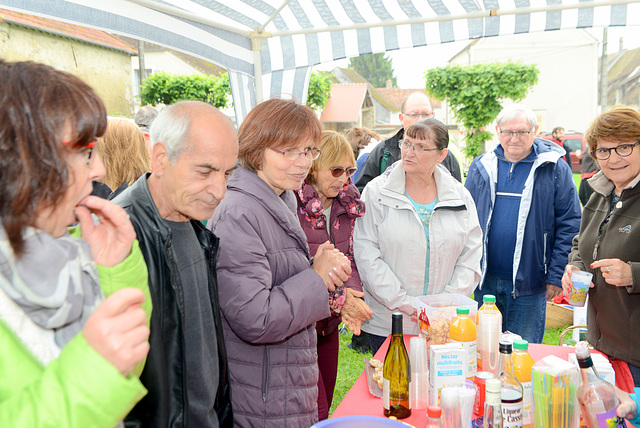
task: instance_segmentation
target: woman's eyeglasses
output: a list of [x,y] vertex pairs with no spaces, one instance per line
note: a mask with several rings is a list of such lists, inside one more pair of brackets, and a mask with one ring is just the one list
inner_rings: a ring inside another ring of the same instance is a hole
[[337,178],[341,176],[346,172],[346,174],[347,178],[348,178],[354,175],[357,170],[357,168],[353,167],[346,168],[340,167],[334,167],[330,168],[331,173],[334,178]]
[[316,148],[308,148],[303,151],[296,149],[289,149],[281,150],[274,148],[269,148],[275,152],[282,154],[284,158],[288,160],[293,162],[297,160],[300,156],[304,155],[307,159],[312,160],[316,160],[322,152]]
[[80,144],[76,142],[72,142],[64,141],[62,144],[73,149],[83,151],[87,156],[86,162],[88,166],[91,160],[92,155],[95,145],[98,141],[92,141],[85,145]]
[[605,160],[609,159],[611,155],[611,151],[615,151],[620,157],[625,157],[629,156],[633,152],[633,148],[640,143],[640,141],[632,144],[622,144],[612,148],[599,148],[595,150],[591,151],[594,157],[599,160]]
[[408,150],[412,148],[413,148],[414,151],[417,151],[421,153],[425,153],[430,151],[439,150],[439,148],[429,148],[421,144],[413,144],[407,140],[405,138],[404,140],[400,140],[398,144],[399,148],[402,149]]

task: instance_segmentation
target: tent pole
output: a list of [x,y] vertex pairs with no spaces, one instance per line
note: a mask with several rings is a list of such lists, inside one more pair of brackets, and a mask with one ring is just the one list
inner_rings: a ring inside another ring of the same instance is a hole
[[262,102],[264,98],[262,82],[261,48],[261,45],[264,39],[270,36],[270,33],[266,32],[260,32],[252,31],[250,34],[252,48],[254,72],[254,83],[256,99],[256,104]]

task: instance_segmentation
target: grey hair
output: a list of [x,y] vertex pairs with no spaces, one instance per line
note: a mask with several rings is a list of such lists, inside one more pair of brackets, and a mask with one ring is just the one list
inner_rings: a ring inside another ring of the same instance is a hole
[[152,147],[159,141],[165,145],[170,163],[172,163],[178,158],[185,148],[185,144],[191,124],[193,103],[200,103],[192,101],[181,101],[164,108],[158,115],[151,126],[150,135]]
[[523,116],[526,118],[531,128],[537,127],[537,119],[535,113],[528,107],[524,105],[520,104],[513,104],[504,108],[497,116],[496,123],[499,128],[504,124],[516,118]]
[[138,110],[135,115],[134,118],[135,123],[141,128],[149,128],[158,114],[158,111],[153,106],[147,105]]

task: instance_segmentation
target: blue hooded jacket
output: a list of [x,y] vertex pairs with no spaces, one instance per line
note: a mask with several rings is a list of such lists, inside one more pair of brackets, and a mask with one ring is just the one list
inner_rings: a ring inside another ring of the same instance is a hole
[[[546,283],[561,287],[561,280],[568,258],[574,236],[579,232],[581,213],[580,204],[570,168],[566,162],[558,162],[564,154],[563,150],[554,143],[535,137],[533,146],[536,158],[526,180],[518,215],[515,252],[513,259],[513,279],[514,287],[512,293],[515,297],[538,294],[546,291]],[[480,225],[484,233],[482,267],[483,277],[479,285],[481,289],[486,272],[487,239],[495,200],[495,186],[498,169],[498,155],[497,146],[493,150],[475,159],[470,166],[465,185],[470,192],[476,204]]]

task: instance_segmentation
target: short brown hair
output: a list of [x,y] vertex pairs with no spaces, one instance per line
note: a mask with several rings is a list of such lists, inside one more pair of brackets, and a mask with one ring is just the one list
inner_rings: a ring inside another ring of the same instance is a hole
[[286,149],[297,146],[301,140],[310,139],[318,144],[322,130],[321,125],[313,110],[306,106],[301,105],[293,100],[271,99],[259,104],[250,111],[242,123],[238,132],[239,148],[239,161],[242,166],[253,171],[258,171],[262,169],[264,151],[270,148]]
[[601,113],[591,124],[585,135],[585,141],[588,146],[590,156],[593,150],[597,149],[599,141],[606,140],[625,142],[635,142],[640,140],[640,113],[634,109],[627,107],[618,106],[607,112]]
[[17,258],[22,254],[24,245],[22,233],[24,227],[34,225],[39,211],[53,205],[63,196],[69,185],[69,175],[63,151],[63,137],[76,146],[86,146],[104,133],[107,125],[106,108],[93,89],[77,77],[49,66],[32,62],[7,62],[0,59],[0,221]]
[[97,145],[97,150],[104,164],[106,171],[105,177],[101,181],[108,186],[111,190],[115,190],[125,182],[130,185],[143,174],[150,171],[150,153],[143,132],[133,121],[123,118],[109,118],[106,132]]
[[433,141],[437,148],[441,150],[447,148],[449,143],[449,134],[447,128],[440,120],[432,118],[425,118],[414,122],[407,127],[404,135],[413,138],[424,140],[429,139]]
[[356,167],[356,161],[351,147],[345,136],[334,131],[323,131],[318,148],[322,151],[319,157],[313,163],[307,178],[308,183],[312,185],[315,184],[315,173],[320,170],[327,169],[340,163],[347,156],[352,166]]

